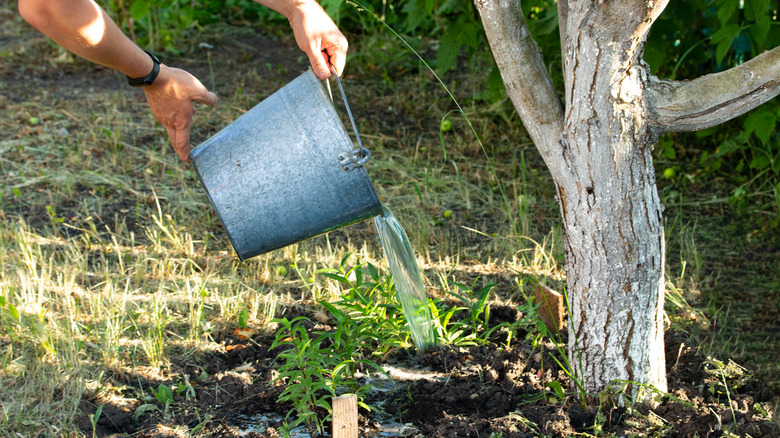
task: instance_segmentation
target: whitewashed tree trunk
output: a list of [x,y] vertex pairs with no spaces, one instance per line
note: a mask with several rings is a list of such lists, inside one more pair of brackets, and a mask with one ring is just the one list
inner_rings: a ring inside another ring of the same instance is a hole
[[[560,100],[545,67],[539,48],[531,37],[518,0],[475,0],[492,50],[512,102],[545,161],[556,183],[565,236],[567,285],[570,308],[569,355],[572,372],[589,394],[597,393],[615,381],[635,382],[666,391],[663,331],[664,275],[665,256],[662,208],[657,192],[651,151],[659,133],[703,129],[740,115],[780,93],[780,49],[775,49],[729,71],[686,82],[664,81],[651,76],[642,58],[647,33],[669,0],[558,0],[566,104]],[[629,385],[629,396],[639,395],[636,385]]]

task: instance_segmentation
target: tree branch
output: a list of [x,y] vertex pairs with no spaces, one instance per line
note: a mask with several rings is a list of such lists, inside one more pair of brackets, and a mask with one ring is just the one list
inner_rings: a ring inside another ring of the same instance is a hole
[[553,149],[559,145],[563,127],[563,106],[545,66],[541,51],[532,37],[525,21],[519,0],[473,0],[480,13],[487,37],[507,91],[527,131],[546,161]]
[[[558,11],[559,31],[562,48],[564,44],[567,33],[569,9],[569,0],[558,0]],[[565,56],[562,58],[565,59]]]
[[739,116],[777,96],[780,92],[780,47],[776,47],[742,64],[722,72],[706,75],[690,81],[679,81],[661,80],[653,76],[647,83],[646,96],[650,113],[650,124],[655,126],[655,132],[662,133],[700,130],[714,126]]

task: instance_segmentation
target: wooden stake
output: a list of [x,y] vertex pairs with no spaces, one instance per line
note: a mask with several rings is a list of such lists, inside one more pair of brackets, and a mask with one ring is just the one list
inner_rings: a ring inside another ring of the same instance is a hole
[[332,425],[332,438],[358,438],[358,413],[357,396],[354,394],[348,394],[343,396],[332,398],[332,416],[333,420]]
[[566,320],[566,309],[563,295],[544,285],[538,284],[535,292],[536,302],[540,304],[538,311],[538,315],[549,331],[553,333],[562,329]]

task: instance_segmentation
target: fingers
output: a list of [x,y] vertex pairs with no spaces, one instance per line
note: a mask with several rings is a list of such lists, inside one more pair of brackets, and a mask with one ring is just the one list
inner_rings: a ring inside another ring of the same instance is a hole
[[[347,41],[339,32],[340,39],[336,37],[336,42],[328,44],[324,44],[322,48],[317,44],[307,47],[304,51],[308,57],[314,72],[321,80],[327,79],[331,74],[330,64],[336,68],[337,75],[341,77],[346,61]],[[324,41],[326,43],[330,41]]]
[[348,45],[347,40],[330,18],[318,4],[305,2],[298,6],[288,18],[299,46],[306,54],[314,72],[321,79],[326,79],[331,75],[329,64],[335,66],[337,73],[340,77],[345,64]]
[[165,128],[171,143],[179,158],[185,162],[189,162],[189,154],[190,130],[194,111],[194,102],[198,102],[208,105],[215,105],[219,99],[216,94],[207,90],[195,77],[183,70],[163,66],[154,85],[143,88],[153,115]]
[[341,77],[345,66],[346,61],[347,43],[345,38],[342,45],[329,47],[326,51],[327,51],[329,58],[330,64],[334,66],[336,70],[338,76]]
[[203,93],[198,96],[193,98],[193,100],[210,106],[216,104],[218,101],[218,96],[214,93],[209,91],[203,87]]
[[330,70],[328,64],[328,58],[324,52],[315,47],[311,47],[305,51],[308,57],[314,72],[321,80],[327,79],[330,75]]
[[174,127],[175,134],[175,138],[172,139],[172,143],[177,154],[181,160],[185,162],[189,162],[189,155],[190,149],[189,145],[190,135],[190,123],[188,123],[181,127]]
[[172,119],[161,121],[166,130],[171,144],[180,159],[185,162],[189,162],[189,155],[190,149],[189,145],[192,113],[187,114],[175,114]]

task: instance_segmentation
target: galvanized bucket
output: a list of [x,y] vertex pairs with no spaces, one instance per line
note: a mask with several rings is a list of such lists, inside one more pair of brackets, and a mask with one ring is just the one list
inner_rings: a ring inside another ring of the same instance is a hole
[[363,165],[371,155],[360,143],[356,129],[359,148],[353,144],[322,84],[312,71],[308,70],[190,152],[190,158],[202,185],[220,219],[239,258],[243,260],[382,214],[381,203]]

